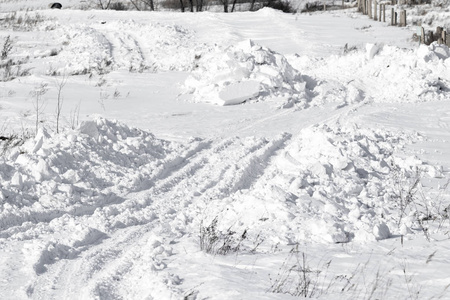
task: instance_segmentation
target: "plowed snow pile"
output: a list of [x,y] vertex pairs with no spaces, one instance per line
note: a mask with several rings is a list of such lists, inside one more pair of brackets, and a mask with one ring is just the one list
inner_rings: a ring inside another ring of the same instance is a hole
[[288,243],[298,240],[309,240],[342,243],[353,241],[368,241],[388,238],[393,234],[407,234],[413,224],[413,219],[408,218],[401,219],[399,196],[412,180],[416,179],[418,169],[423,170],[421,176],[441,177],[439,167],[428,166],[415,157],[400,157],[395,154],[406,144],[418,139],[416,135],[408,135],[404,133],[391,133],[384,130],[375,130],[352,128],[331,128],[327,126],[319,126],[306,129],[292,139],[273,161],[262,176],[250,191],[227,198],[225,202],[221,199],[211,203],[206,215],[213,216],[220,215],[219,220],[229,220],[223,224],[223,228],[236,224],[242,224],[242,232],[246,228],[258,228],[258,234],[271,239],[273,243],[279,242]]
[[306,102],[305,89],[305,83],[300,73],[291,66],[284,56],[269,49],[256,44],[250,40],[225,48],[217,47],[198,59],[196,68],[183,85],[186,92],[192,94],[192,102],[204,102],[222,105],[239,104],[246,101],[260,101],[278,97],[289,103]]
[[[3,230],[10,227],[30,222],[48,221],[65,214],[80,215],[91,213],[98,208],[120,203],[124,194],[141,189],[151,183],[153,177],[161,175],[162,167],[172,160],[176,160],[184,149],[182,146],[156,139],[152,134],[141,130],[129,128],[103,119],[85,122],[79,130],[53,138],[41,131],[35,139],[29,141],[19,149],[9,154],[8,159],[2,158],[0,166],[0,178],[2,179],[0,195],[0,223]],[[118,226],[117,224],[110,224],[106,226]],[[127,223],[133,220],[122,220]]]
[[316,96],[311,104],[319,105],[329,102],[342,102],[351,103],[358,102],[364,99],[375,102],[417,102],[441,100],[447,100],[450,95],[450,51],[447,46],[434,43],[429,46],[422,45],[415,50],[401,49],[397,47],[385,45],[367,44],[363,50],[354,49],[345,55],[335,56],[319,59],[308,57],[292,57],[291,62],[294,67],[317,79],[317,85],[314,89]]

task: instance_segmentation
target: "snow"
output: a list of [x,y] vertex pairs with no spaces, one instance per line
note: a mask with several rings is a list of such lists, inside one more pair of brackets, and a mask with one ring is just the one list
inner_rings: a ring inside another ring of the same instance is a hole
[[[13,42],[9,57],[30,73],[0,83],[0,299],[294,299],[305,295],[321,299],[411,299],[448,298],[449,231],[450,109],[450,50],[446,45],[420,45],[411,38],[417,31],[416,24],[401,28],[370,20],[353,9],[303,14],[286,14],[267,8],[254,12],[204,12],[198,13],[77,10],[83,5],[74,0],[62,2],[64,10],[47,10],[45,2],[20,0],[1,3],[1,20],[11,12],[36,21],[35,25],[0,21],[0,42],[10,35]],[[423,5],[408,8],[412,21],[433,28],[448,21],[448,10]],[[63,106],[57,123],[58,99]],[[306,277],[312,283],[304,290]]]

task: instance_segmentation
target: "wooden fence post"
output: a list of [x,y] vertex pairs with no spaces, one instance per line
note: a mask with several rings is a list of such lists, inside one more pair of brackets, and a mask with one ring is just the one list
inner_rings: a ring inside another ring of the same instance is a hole
[[429,30],[427,34],[426,40],[426,44],[428,45],[432,43],[434,40],[434,38],[433,31]]
[[376,21],[377,21],[377,1],[375,0],[373,0],[373,20]]
[[394,8],[391,8],[391,25],[394,26],[395,24],[395,20],[396,16],[395,15]]
[[425,44],[425,31],[423,27],[421,27],[421,36],[420,40],[421,44]]
[[387,5],[383,4],[383,22],[386,22],[386,6]]
[[438,44],[443,44],[442,34],[443,30],[443,28],[439,26],[436,29],[436,35]]
[[442,35],[443,41],[445,45],[450,46],[450,45],[447,44],[447,34],[445,28],[442,33]]
[[381,22],[382,20],[382,4],[379,4],[379,17],[378,21]]
[[406,10],[402,10],[400,13],[400,27],[405,27],[407,25],[406,20]]
[[369,0],[368,3],[368,15],[371,20],[372,18],[372,0]]

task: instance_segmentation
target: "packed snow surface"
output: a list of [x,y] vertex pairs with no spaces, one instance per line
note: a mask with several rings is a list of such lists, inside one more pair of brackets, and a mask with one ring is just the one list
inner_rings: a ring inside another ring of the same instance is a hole
[[[448,299],[450,294],[450,215],[449,171],[450,167],[450,49],[443,44],[420,45],[411,38],[418,30],[413,24],[405,28],[391,27],[358,14],[355,9],[311,14],[285,14],[267,8],[254,12],[219,13],[125,12],[67,9],[12,12],[9,0],[0,18],[0,43],[12,45],[0,64],[0,299],[296,299],[300,297],[327,299]],[[436,10],[427,18],[417,7],[413,20],[430,26],[447,19],[448,12]],[[76,7],[76,1],[66,1],[65,6]],[[433,10],[428,4],[420,8]]]

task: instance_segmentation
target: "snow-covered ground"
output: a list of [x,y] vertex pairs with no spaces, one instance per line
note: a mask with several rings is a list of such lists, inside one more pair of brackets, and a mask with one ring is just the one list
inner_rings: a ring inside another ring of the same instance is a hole
[[[197,13],[76,10],[72,9],[11,12],[10,2],[0,3],[0,47],[7,50],[0,71],[0,299],[294,299],[305,296],[323,299],[450,299],[450,189],[450,49],[441,45],[420,46],[412,38],[418,27],[396,28],[355,13],[355,9],[307,14],[286,14],[270,9],[228,14],[207,12]],[[450,19],[448,8],[420,7],[432,10],[433,18],[417,13],[417,20],[433,28]],[[24,1],[15,3],[22,9],[31,3]]]

